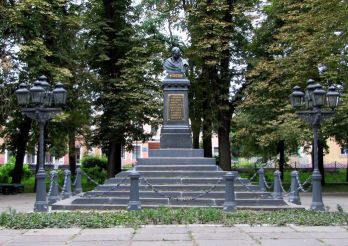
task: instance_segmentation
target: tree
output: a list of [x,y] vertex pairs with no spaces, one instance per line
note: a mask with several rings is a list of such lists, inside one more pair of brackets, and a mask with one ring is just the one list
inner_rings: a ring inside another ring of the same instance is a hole
[[[5,41],[6,45],[10,42],[13,47],[19,48],[19,52],[13,51],[12,60],[12,64],[19,64],[14,71],[13,81],[26,82],[32,81],[42,74],[47,75],[51,82],[62,81],[68,89],[70,94],[76,82],[75,78],[82,77],[81,67],[76,58],[76,44],[75,40],[80,27],[78,12],[79,6],[70,1],[53,1],[36,0],[34,1],[21,1],[19,2],[11,1],[7,9],[9,14],[3,23],[6,28],[8,34]],[[5,143],[7,148],[13,150],[16,154],[16,162],[15,169],[19,171],[14,173],[13,182],[20,182],[23,160],[29,135],[31,121],[27,119],[21,120],[22,116],[18,112],[18,107],[14,102],[11,115],[6,115],[8,119],[5,124],[3,134],[7,141]],[[73,109],[76,105],[76,99],[82,99],[69,94],[68,109]],[[16,122],[21,122],[18,134],[10,135],[6,133],[13,131],[15,133],[11,127],[16,127]],[[66,131],[55,136],[64,139]],[[67,118],[77,115],[68,111]],[[20,138],[25,141],[15,141]],[[55,123],[49,125],[54,128]],[[56,141],[64,144],[64,141]],[[64,126],[61,130],[65,130]]]
[[125,145],[131,146],[132,140],[144,139],[150,136],[143,133],[142,125],[148,123],[152,120],[157,120],[159,110],[157,94],[159,90],[158,76],[161,65],[159,61],[159,49],[163,47],[157,39],[145,32],[146,28],[138,28],[139,33],[135,33],[135,27],[130,24],[135,21],[129,1],[93,1],[88,24],[90,28],[89,34],[90,64],[97,71],[99,82],[95,88],[97,92],[95,103],[97,111],[102,112],[96,119],[97,128],[95,134],[104,149],[107,149],[108,163],[108,176],[112,177],[121,171],[121,148]]
[[[256,62],[249,73],[249,77],[254,80],[254,85],[248,93],[248,98],[243,104],[243,109],[257,105],[264,105],[270,112],[274,112],[273,116],[265,118],[264,125],[268,122],[276,123],[272,129],[284,129],[285,136],[294,136],[292,132],[307,129],[305,134],[300,133],[295,139],[299,140],[298,144],[305,140],[310,141],[312,137],[307,130],[310,130],[292,116],[291,108],[285,99],[291,92],[291,88],[296,84],[300,84],[304,88],[306,79],[311,78],[326,85],[340,83],[346,74],[347,69],[344,56],[347,36],[339,31],[345,29],[346,24],[339,20],[346,19],[346,4],[339,1],[316,1],[310,0],[298,2],[289,0],[285,1],[275,1],[265,8],[269,18],[263,24],[257,36],[269,42],[262,46],[263,50],[256,58]],[[322,138],[326,139],[329,135],[323,126]],[[252,117],[265,116],[255,112]],[[257,138],[261,138],[263,134],[270,134],[263,131]],[[273,29],[269,27],[275,24],[279,24]],[[283,117],[282,121],[273,121]]]

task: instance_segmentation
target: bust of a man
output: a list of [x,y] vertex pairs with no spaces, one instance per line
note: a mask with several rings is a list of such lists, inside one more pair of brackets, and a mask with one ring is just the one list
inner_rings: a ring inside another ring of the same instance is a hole
[[165,70],[168,74],[173,73],[185,73],[187,69],[188,65],[188,61],[182,58],[181,57],[181,53],[179,48],[177,47],[173,47],[172,50],[172,57],[169,58],[165,60],[164,65],[163,65]]

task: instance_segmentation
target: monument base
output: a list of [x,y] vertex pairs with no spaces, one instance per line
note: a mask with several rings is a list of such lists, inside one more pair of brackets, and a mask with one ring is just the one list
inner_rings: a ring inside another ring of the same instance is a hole
[[185,126],[181,127],[177,125],[173,126],[168,126],[168,125],[161,128],[160,144],[160,148],[162,149],[171,148],[192,148],[192,141],[191,130],[189,127]]

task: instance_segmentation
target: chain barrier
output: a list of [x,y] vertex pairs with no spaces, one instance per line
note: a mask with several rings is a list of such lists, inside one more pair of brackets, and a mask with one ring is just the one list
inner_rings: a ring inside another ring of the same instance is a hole
[[261,168],[263,168],[267,166],[267,163],[263,163],[265,164],[260,164],[260,165],[253,175],[249,180],[249,182],[253,181],[257,175],[258,174],[258,170]]
[[291,194],[295,192],[291,192],[291,188],[291,186],[289,191],[287,191],[285,190],[282,184],[282,182],[280,178],[279,177],[280,181],[279,179],[281,189],[282,189],[283,194],[282,194],[284,198],[285,195],[285,197],[290,195]]
[[249,187],[243,182],[242,183],[241,178],[237,177],[239,178],[236,178],[237,181],[245,188],[246,188],[247,191],[252,193],[255,194],[256,194],[260,197],[258,198],[257,199],[257,200],[261,200],[259,199],[264,198],[268,196],[269,195],[263,195],[258,193],[260,192],[257,192]]
[[269,185],[266,180],[265,176],[263,176],[263,181],[265,185],[265,186],[267,189],[271,189],[272,187],[272,185]]
[[64,187],[60,186],[58,182],[54,181],[54,185],[55,183],[58,187],[59,188],[60,188],[62,192]]
[[48,194],[51,194],[53,187],[53,185],[55,182],[53,179],[54,176],[51,172],[50,175],[50,185],[49,189]]
[[[83,175],[85,175],[88,180],[96,185],[99,185],[99,183],[90,177],[86,172],[81,169],[82,176]],[[73,185],[77,184],[76,183],[76,177],[74,183]]]
[[304,189],[304,187],[310,180],[311,182],[311,178],[313,177],[310,176],[306,179],[304,183],[302,185],[299,179],[298,175],[296,175],[296,178],[299,186],[298,189],[299,190],[303,192],[307,192],[312,188],[312,184],[309,184],[311,185],[307,188],[309,189]]
[[258,174],[257,171],[256,171],[253,176],[249,179],[249,182],[251,182],[257,175]]
[[72,186],[75,186],[77,181],[77,174],[75,177],[74,183],[73,181]]
[[145,183],[147,185],[151,188],[152,191],[160,195],[161,196],[170,200],[181,201],[193,201],[206,195],[215,190],[219,184],[221,184],[224,179],[223,177],[218,180],[213,186],[194,197],[173,197],[163,193],[156,188],[144,177],[139,178],[142,179]]
[[[115,190],[125,181],[129,178],[127,174],[122,180],[115,185],[110,188],[111,189],[106,190],[99,194],[94,194],[93,196],[95,197],[99,197],[103,196],[107,193]],[[85,197],[90,198],[92,197],[92,195],[84,195]]]

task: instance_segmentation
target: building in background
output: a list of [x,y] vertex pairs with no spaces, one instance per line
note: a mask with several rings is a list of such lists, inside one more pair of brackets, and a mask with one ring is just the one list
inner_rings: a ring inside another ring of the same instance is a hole
[[[122,152],[122,165],[135,165],[137,158],[147,158],[150,149],[158,149],[160,146],[160,131],[158,130],[154,131],[149,125],[144,125],[144,131],[148,133],[155,133],[149,141],[145,142],[137,141],[133,142],[133,150],[129,151],[124,149]],[[343,147],[337,144],[333,139],[329,139],[327,143],[329,147],[328,152],[324,157],[324,163],[326,167],[346,167],[348,160],[348,147]],[[311,158],[310,149],[306,151],[304,147],[300,147],[297,154],[289,158],[289,164],[298,168],[306,168],[311,167]],[[87,149],[82,139],[76,140],[76,158],[78,165],[85,154],[86,155],[91,155],[98,156],[102,155],[101,149],[97,147]],[[45,163],[48,164],[57,166],[69,164],[69,159],[67,154],[61,158],[56,158],[47,153]],[[37,160],[36,153],[27,153],[24,160],[25,163],[35,165]],[[212,140],[212,150],[213,156],[218,156],[218,142],[217,135],[214,134]],[[8,162],[11,156],[9,151],[5,150],[5,152],[0,154],[0,165]],[[257,158],[252,158],[248,160],[252,162],[257,160]],[[2,140],[0,138],[0,145]]]

